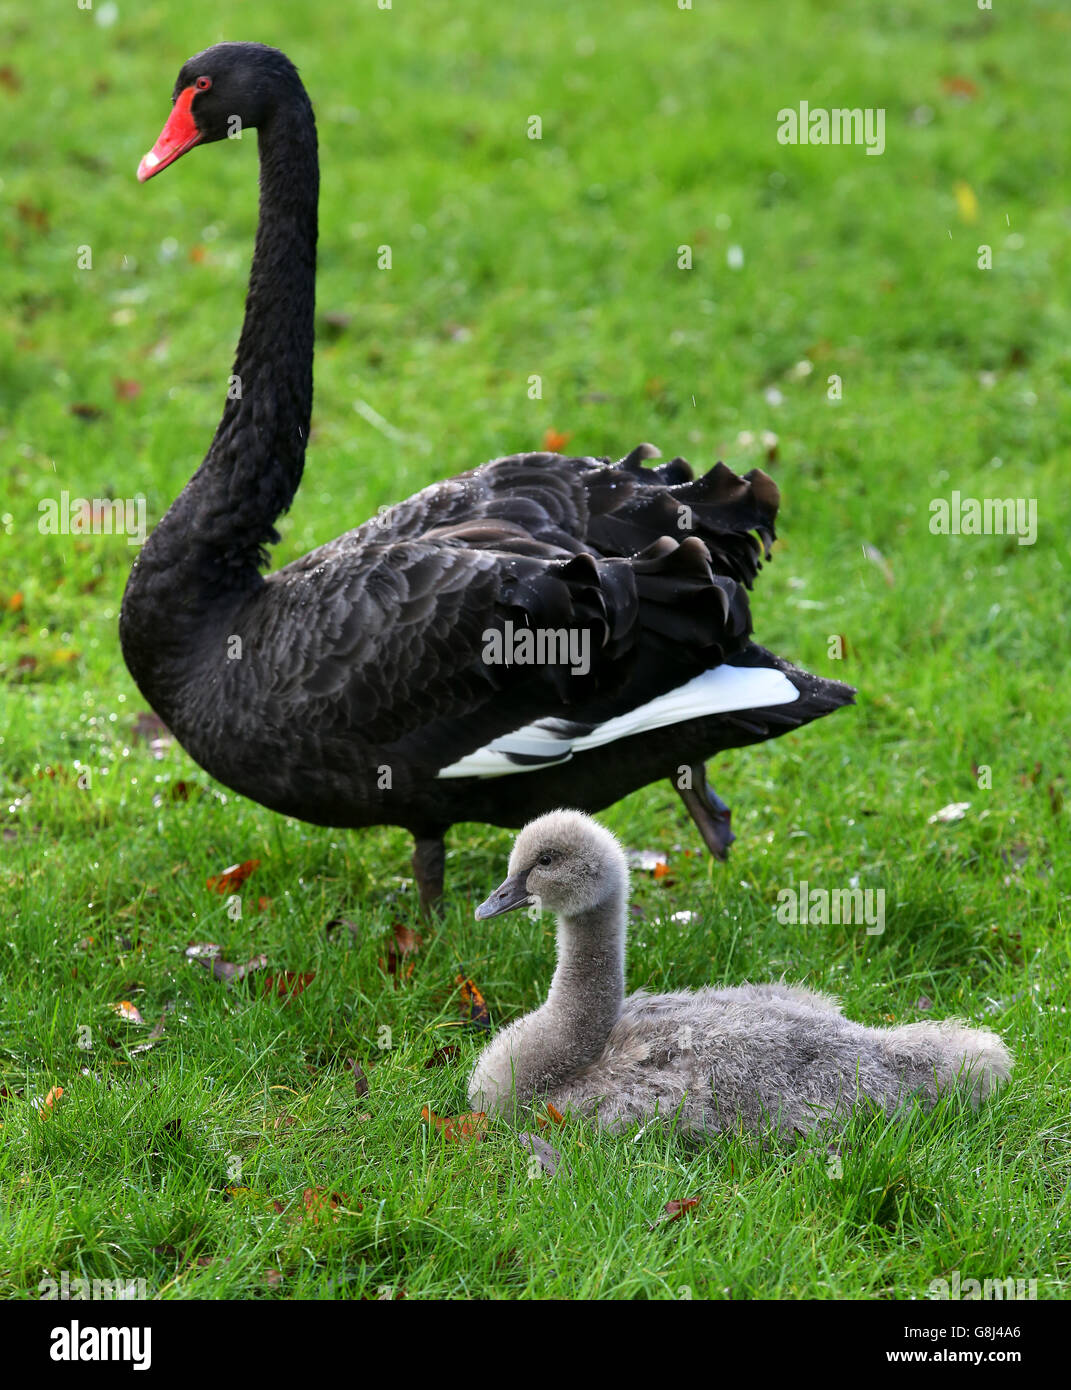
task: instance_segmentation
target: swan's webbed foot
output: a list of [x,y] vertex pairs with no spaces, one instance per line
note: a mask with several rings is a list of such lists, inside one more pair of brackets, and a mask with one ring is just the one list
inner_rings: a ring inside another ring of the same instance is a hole
[[731,829],[731,810],[709,786],[706,779],[705,765],[700,762],[689,767],[690,785],[683,788],[675,778],[674,783],[683,802],[705,843],[714,857],[720,860],[726,860],[729,846],[736,837]]
[[439,914],[444,888],[445,847],[443,834],[428,836],[414,836],[414,849],[412,859],[413,872],[419,895],[421,915],[426,921]]

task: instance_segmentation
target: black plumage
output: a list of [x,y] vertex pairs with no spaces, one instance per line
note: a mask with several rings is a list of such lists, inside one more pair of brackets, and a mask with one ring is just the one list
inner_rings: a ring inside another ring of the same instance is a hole
[[[222,138],[234,113],[259,132],[260,214],[245,318],[233,371],[238,383],[201,467],[147,540],[130,574],[119,623],[124,656],[140,690],[193,758],[223,783],[281,813],[328,826],[401,825],[417,838],[415,866],[425,904],[441,891],[442,835],[456,821],[482,820],[510,827],[559,804],[593,811],[685,765],[694,775],[680,793],[713,852],[722,853],[729,838],[726,810],[706,787],[702,760],[719,751],[777,736],[851,701],[851,688],[804,673],[753,643],[747,593],[773,538],[779,492],[758,469],[740,478],[720,463],[698,479],[684,460],[645,467],[657,450],[642,444],[621,462],[535,453],[504,457],[432,486],[279,571],[263,573],[277,518],[290,504],[301,479],[311,408],[318,171],[313,113],[295,69],[280,52],[255,44],[220,44],[188,61],[175,84],[176,112],[189,107],[193,144]],[[781,670],[800,694],[791,703],[689,718],[556,761],[544,754],[511,754],[512,776],[441,776],[443,771],[501,737],[537,723],[560,737],[581,737],[721,664]],[[568,632],[590,652],[583,675],[575,663],[495,664],[487,659],[489,633]]]

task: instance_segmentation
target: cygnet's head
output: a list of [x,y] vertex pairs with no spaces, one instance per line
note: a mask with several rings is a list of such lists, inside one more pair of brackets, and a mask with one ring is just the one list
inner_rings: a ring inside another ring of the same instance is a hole
[[565,917],[595,909],[615,898],[622,900],[628,892],[628,869],[625,854],[616,838],[601,825],[580,811],[560,810],[547,813],[525,826],[517,837],[509,862],[509,877],[476,910],[477,920],[493,917],[533,902]]

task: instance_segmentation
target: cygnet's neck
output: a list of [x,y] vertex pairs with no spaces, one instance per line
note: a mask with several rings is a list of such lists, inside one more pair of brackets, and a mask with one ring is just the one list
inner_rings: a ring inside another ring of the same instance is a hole
[[470,1083],[470,1100],[475,1109],[505,1109],[510,1093],[521,1107],[550,1092],[602,1056],[611,1031],[620,1016],[624,993],[625,924],[628,895],[626,870],[612,893],[593,911],[558,915],[558,962],[546,1001],[538,1009],[518,1020],[491,1042],[476,1064]]
[[544,1010],[560,1026],[564,1051],[566,1046],[575,1064],[578,1059],[593,1060],[600,1055],[610,1032],[620,1013],[624,997],[626,892],[623,887],[597,907],[586,912],[559,915],[557,929],[558,961]]

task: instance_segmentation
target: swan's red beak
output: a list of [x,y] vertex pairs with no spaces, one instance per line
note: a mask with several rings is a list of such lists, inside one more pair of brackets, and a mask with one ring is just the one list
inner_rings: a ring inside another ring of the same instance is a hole
[[172,163],[203,139],[194,121],[191,108],[196,89],[191,86],[184,89],[175,101],[171,114],[151,151],[144,156],[138,166],[137,175],[139,182],[145,181]]

